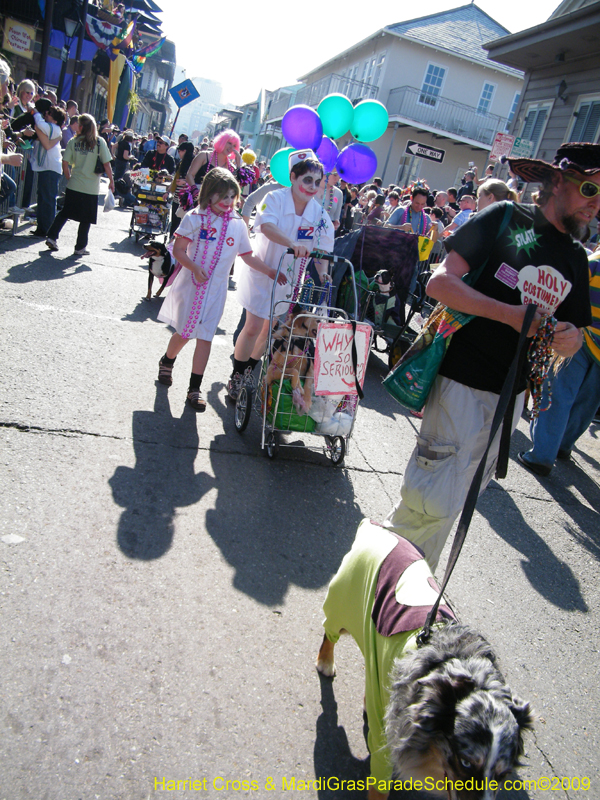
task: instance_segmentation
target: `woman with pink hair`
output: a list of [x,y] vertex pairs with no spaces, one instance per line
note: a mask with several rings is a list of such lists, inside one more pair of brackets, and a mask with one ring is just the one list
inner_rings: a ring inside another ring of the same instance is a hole
[[240,147],[241,142],[237,133],[230,129],[222,132],[215,137],[212,151],[201,151],[194,159],[185,177],[187,182],[191,186],[196,184],[199,188],[207,173],[216,167],[222,167],[228,169],[235,174],[241,165]]

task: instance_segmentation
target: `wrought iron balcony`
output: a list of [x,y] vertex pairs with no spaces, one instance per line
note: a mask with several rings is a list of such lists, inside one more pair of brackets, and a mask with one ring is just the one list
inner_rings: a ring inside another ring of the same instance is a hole
[[401,117],[412,125],[423,126],[428,130],[442,134],[449,134],[464,139],[491,146],[494,140],[495,134],[506,130],[507,118],[492,114],[480,112],[474,107],[440,97],[434,97],[412,87],[405,86],[391,90],[386,104],[390,117]]
[[333,73],[313,83],[306,85],[295,94],[289,94],[283,95],[272,102],[265,119],[270,120],[282,117],[291,105],[305,104],[316,108],[323,98],[332,93],[340,93],[345,95],[355,102],[365,99],[377,99],[378,90],[377,86],[352,79]]

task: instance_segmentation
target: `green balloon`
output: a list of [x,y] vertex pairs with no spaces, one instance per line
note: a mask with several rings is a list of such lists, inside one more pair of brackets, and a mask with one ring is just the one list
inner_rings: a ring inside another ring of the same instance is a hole
[[323,134],[333,139],[337,139],[346,134],[352,125],[354,114],[354,108],[350,100],[344,95],[338,93],[334,93],[325,97],[320,103],[317,110],[323,126]]
[[296,150],[296,148],[290,147],[278,150],[272,157],[269,164],[272,176],[279,183],[283,186],[291,187],[289,164],[288,160],[290,154]]
[[351,132],[355,139],[361,142],[371,142],[381,137],[385,132],[387,128],[389,120],[389,116],[386,108],[380,101],[374,100],[364,100],[357,105],[354,109],[354,118],[351,127]]

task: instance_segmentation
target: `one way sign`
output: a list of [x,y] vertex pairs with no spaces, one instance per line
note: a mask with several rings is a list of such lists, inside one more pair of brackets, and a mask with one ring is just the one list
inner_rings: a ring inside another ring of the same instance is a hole
[[425,159],[434,161],[440,164],[442,163],[445,155],[445,150],[435,149],[429,146],[410,140],[407,143],[405,153],[414,155]]

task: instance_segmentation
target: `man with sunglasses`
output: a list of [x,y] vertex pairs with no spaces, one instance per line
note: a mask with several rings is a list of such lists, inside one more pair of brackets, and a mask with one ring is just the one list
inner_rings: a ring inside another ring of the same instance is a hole
[[[572,357],[582,345],[582,328],[591,323],[588,264],[585,251],[579,241],[600,209],[600,145],[572,143],[560,147],[552,164],[534,159],[509,159],[511,171],[527,182],[542,184],[533,205],[497,202],[473,216],[445,241],[448,255],[430,279],[426,292],[441,303],[474,317],[452,337],[425,408],[418,443],[405,471],[400,500],[388,517],[384,525],[422,547],[431,567],[434,571],[445,542],[465,502],[467,491],[485,449],[499,395],[514,356],[527,305],[533,303],[538,306],[527,335],[534,336],[543,318],[552,315],[558,320],[551,346],[559,356]],[[526,363],[518,377],[511,431],[515,428],[522,409],[528,367]],[[498,435],[490,450],[482,484],[482,491],[493,475],[501,441]],[[480,272],[472,287],[463,281],[462,277],[471,270]]]

